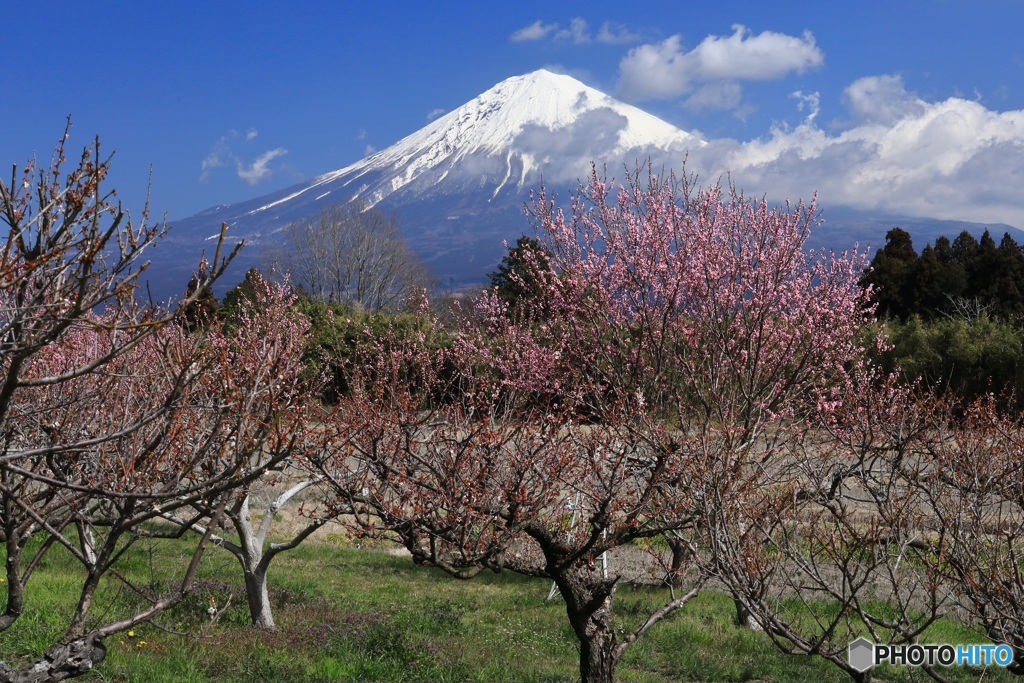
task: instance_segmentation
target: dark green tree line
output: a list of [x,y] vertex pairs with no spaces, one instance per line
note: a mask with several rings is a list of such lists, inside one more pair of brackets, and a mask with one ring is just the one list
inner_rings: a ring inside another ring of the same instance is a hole
[[1006,321],[1024,318],[1024,250],[1007,232],[998,244],[987,230],[979,240],[965,230],[952,241],[945,237],[938,238],[933,245],[927,244],[919,255],[914,248],[910,234],[896,226],[887,233],[885,247],[877,252],[861,284],[874,288],[872,299],[877,304],[879,317],[904,321],[915,315],[927,321],[945,317],[963,315],[965,308],[979,313],[984,311],[993,318]]
[[1024,389],[1024,250],[1007,232],[998,244],[987,230],[979,240],[965,230],[952,241],[943,236],[916,253],[910,234],[898,227],[889,231],[885,247],[876,254],[861,284],[873,288],[872,296],[892,347],[879,355],[881,361],[889,370],[898,370],[908,380],[920,379],[926,388],[969,400],[989,393],[1011,397],[1019,405]]

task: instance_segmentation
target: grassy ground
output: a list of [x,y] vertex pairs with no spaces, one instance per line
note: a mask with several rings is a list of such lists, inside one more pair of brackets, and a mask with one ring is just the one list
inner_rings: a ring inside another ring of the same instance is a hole
[[[340,538],[328,538],[279,557],[271,570],[274,610],[280,630],[269,634],[247,627],[248,614],[236,564],[225,552],[208,555],[202,580],[186,601],[160,619],[160,627],[151,624],[108,640],[108,658],[85,680],[162,682],[241,681],[477,681],[536,682],[575,681],[578,662],[577,646],[560,601],[544,602],[549,583],[508,574],[483,575],[471,581],[457,581],[438,571],[414,567],[408,558],[354,548]],[[705,594],[644,636],[629,652],[619,668],[619,681],[651,683],[673,681],[849,681],[846,675],[821,659],[781,655],[763,634],[734,627],[732,602],[723,595]],[[39,653],[58,635],[76,596],[76,567],[65,557],[54,555],[33,583],[27,614],[10,630],[0,636],[0,658],[10,662]],[[616,607],[625,626],[641,618],[665,598],[663,590],[621,588]],[[174,559],[138,551],[127,569],[137,576],[156,575]],[[129,594],[109,591],[98,604],[97,617],[108,616],[132,602]],[[978,641],[954,625],[944,623],[927,642]],[[1011,680],[1005,671],[949,670],[961,680]],[[911,669],[884,669],[875,680],[914,680]],[[207,614],[211,605],[221,612],[214,623]]]

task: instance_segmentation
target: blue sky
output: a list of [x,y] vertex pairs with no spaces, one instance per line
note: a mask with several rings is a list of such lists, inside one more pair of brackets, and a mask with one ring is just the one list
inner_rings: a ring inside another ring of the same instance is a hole
[[251,198],[349,164],[391,144],[507,77],[543,68],[564,72],[704,137],[714,155],[696,163],[705,174],[729,172],[748,193],[794,196],[820,191],[823,204],[846,203],[910,214],[1024,225],[1024,0],[888,0],[701,3],[651,0],[642,3],[460,2],[63,2],[53,0],[7,6],[0,74],[0,163],[21,163],[34,154],[47,159],[69,113],[74,119],[71,142],[78,148],[99,135],[106,150],[116,150],[112,181],[127,209],[139,212],[152,168],[151,205],[156,215],[183,218],[211,206]]

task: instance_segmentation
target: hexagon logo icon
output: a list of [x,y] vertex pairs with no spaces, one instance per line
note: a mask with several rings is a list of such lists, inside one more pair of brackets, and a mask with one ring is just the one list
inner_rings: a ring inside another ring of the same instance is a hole
[[851,642],[848,647],[848,661],[851,667],[857,672],[862,673],[868,670],[874,665],[874,646],[872,642],[862,637]]

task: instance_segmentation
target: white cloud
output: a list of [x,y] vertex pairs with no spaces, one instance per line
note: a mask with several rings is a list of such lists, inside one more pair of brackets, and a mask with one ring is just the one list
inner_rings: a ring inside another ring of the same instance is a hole
[[807,109],[808,113],[804,120],[804,124],[810,124],[815,120],[820,111],[820,92],[805,93],[799,90],[791,93],[790,97],[797,100],[797,109],[802,112]]
[[741,25],[733,25],[734,33],[729,37],[708,36],[689,54],[696,63],[702,78],[712,79],[774,80],[793,72],[802,73],[808,69],[821,66],[824,62],[824,55],[816,45],[813,35],[807,30],[800,38],[770,31],[753,36],[747,28]]
[[442,108],[435,108],[429,112],[426,116],[426,121],[431,121],[441,116],[448,111]]
[[261,181],[270,178],[273,172],[269,165],[271,161],[287,153],[285,148],[276,148],[262,153],[251,163],[246,162],[233,150],[232,141],[242,138],[246,144],[252,141],[259,135],[255,128],[251,128],[243,135],[235,130],[231,130],[215,142],[207,156],[201,163],[200,182],[205,182],[213,170],[231,164],[235,166],[238,177],[251,185],[255,185]]
[[602,25],[595,39],[600,43],[615,44],[627,44],[636,42],[641,40],[641,36],[631,31],[625,26],[621,24],[606,21]]
[[656,44],[646,44],[632,49],[620,63],[620,78],[619,89],[627,99],[667,99],[677,97],[690,90],[693,74],[681,49],[681,37],[676,35]]
[[244,164],[241,159],[236,159],[236,167],[238,176],[250,185],[254,185],[268,178],[272,175],[272,171],[269,167],[269,163],[274,159],[287,153],[287,150],[283,148],[277,148],[267,151],[260,155],[256,160],[249,164]]
[[546,37],[550,34],[558,29],[558,23],[544,24],[541,20],[537,20],[532,24],[516,31],[511,34],[510,39],[514,42],[520,42],[540,40]]
[[[355,138],[353,138],[357,141],[364,141],[367,139],[368,135],[367,131],[363,129],[359,129]],[[368,156],[372,154],[377,151],[375,147],[368,143],[364,147],[363,152],[364,156]]]
[[639,35],[629,30],[625,25],[608,21],[603,22],[596,35],[591,33],[589,23],[581,17],[576,17],[571,19],[568,26],[563,28],[559,23],[544,23],[541,19],[512,33],[509,39],[515,42],[535,41],[550,38],[578,45],[596,42],[608,44],[625,44],[634,43],[642,39]]
[[582,18],[576,17],[571,20],[569,28],[558,31],[555,35],[556,39],[569,40],[575,44],[584,44],[592,41],[588,29],[588,23]]
[[707,36],[695,49],[684,51],[679,34],[672,36],[659,43],[642,45],[632,49],[620,62],[619,91],[628,99],[670,99],[689,93],[704,83],[772,80],[822,66],[825,56],[816,45],[813,35],[808,31],[799,37],[768,31],[754,35],[743,25],[735,25],[731,36]]
[[926,105],[922,100],[906,92],[902,78],[896,75],[867,76],[859,79],[844,90],[844,99],[854,119],[860,122],[892,123],[909,115],[920,114]]
[[517,136],[514,145],[516,149],[525,150],[539,162],[548,165],[551,172],[556,175],[563,172],[573,179],[578,178],[580,169],[585,169],[590,162],[618,144],[620,134],[626,129],[628,122],[626,118],[610,109],[598,108],[583,113],[570,124],[553,129],[537,124],[525,125]]
[[[705,148],[691,151],[692,169],[707,179],[731,173],[737,184],[754,194],[766,193],[775,199],[806,197],[817,191],[823,207],[845,205],[900,214],[991,223],[1000,222],[1024,228],[1024,196],[1018,189],[1024,186],[1024,110],[1000,112],[987,109],[982,103],[956,98],[930,103],[906,92],[898,76],[878,76],[859,80],[846,89],[846,101],[852,117],[845,130],[829,133],[816,125],[813,114],[793,129],[774,128],[768,136],[743,143],[732,140],[714,140]],[[818,98],[801,94],[793,95],[815,115],[817,111]]]
[[224,166],[232,156],[229,143],[226,136],[219,139],[213,146],[207,156],[201,163],[201,167],[200,182],[204,182],[209,176],[212,169]]

